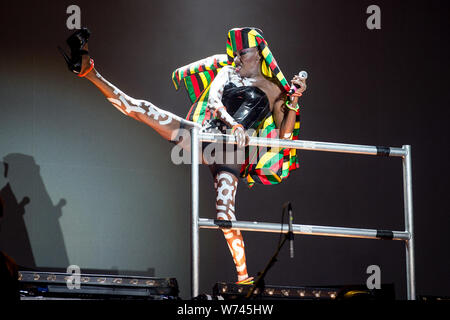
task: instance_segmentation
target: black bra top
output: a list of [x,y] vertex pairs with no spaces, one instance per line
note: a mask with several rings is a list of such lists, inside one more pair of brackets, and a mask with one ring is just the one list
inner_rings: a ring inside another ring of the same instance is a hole
[[263,120],[270,111],[270,103],[265,93],[259,88],[252,86],[244,86],[238,87],[231,82],[224,87],[222,98],[222,102],[227,109],[227,111],[238,123],[242,124],[245,129],[256,128],[262,119]]

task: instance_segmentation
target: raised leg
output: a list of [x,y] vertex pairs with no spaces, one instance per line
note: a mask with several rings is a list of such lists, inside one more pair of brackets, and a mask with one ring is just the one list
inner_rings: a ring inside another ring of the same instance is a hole
[[[171,141],[178,141],[179,131],[181,129],[189,130],[193,126],[198,126],[198,124],[186,120],[172,113],[157,107],[150,102],[144,100],[132,98],[123,92],[118,88],[107,80],[94,68],[84,76],[84,77],[93,83],[104,95],[111,104],[124,114],[146,124],[151,127],[165,139]],[[83,55],[82,69],[81,73],[88,70],[90,57],[87,55]],[[188,148],[190,142],[188,138],[181,142],[182,146]],[[85,44],[84,50],[88,51],[88,44]]]

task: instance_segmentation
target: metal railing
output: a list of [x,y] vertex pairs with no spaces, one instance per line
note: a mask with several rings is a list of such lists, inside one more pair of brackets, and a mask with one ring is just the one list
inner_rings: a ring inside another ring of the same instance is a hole
[[[357,238],[401,240],[405,242],[406,252],[406,266],[407,300],[416,300],[415,283],[414,252],[413,221],[412,188],[411,145],[405,145],[400,148],[392,147],[372,146],[321,142],[297,140],[286,140],[250,137],[249,146],[289,148],[305,150],[369,155],[389,157],[401,157],[403,166],[404,213],[405,231],[380,230],[307,225],[293,224],[293,234]],[[241,221],[227,221],[211,219],[204,219],[199,217],[199,176],[200,152],[191,152],[191,177],[192,181],[191,196],[191,290],[193,298],[199,295],[199,263],[199,228],[218,229],[223,228],[262,232],[288,232],[288,225],[283,224]],[[200,150],[200,141],[209,142],[236,143],[235,137],[228,135],[201,133],[198,128],[191,128],[191,150]]]

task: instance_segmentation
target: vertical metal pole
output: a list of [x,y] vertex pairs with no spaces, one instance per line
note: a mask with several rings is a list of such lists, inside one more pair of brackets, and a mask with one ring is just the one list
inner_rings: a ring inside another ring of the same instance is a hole
[[192,298],[198,296],[199,292],[199,258],[200,260],[199,251],[199,228],[198,224],[199,218],[199,147],[200,143],[198,137],[198,128],[194,126],[191,130],[191,206],[191,290]]
[[416,300],[415,279],[414,248],[414,240],[413,217],[412,183],[411,149],[411,145],[404,145],[403,148],[408,153],[402,158],[403,168],[403,177],[404,199],[405,228],[405,231],[410,232],[410,239],[405,241],[406,249],[406,262],[407,284],[407,300]]

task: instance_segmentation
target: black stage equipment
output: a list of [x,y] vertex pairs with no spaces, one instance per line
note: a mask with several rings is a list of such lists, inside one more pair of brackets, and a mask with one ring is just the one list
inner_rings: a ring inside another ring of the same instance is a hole
[[161,278],[123,275],[83,274],[76,275],[72,273],[43,272],[35,271],[19,271],[19,279],[21,300],[39,299],[43,299],[47,298],[52,299],[58,298],[65,299],[111,299],[126,300],[130,299],[151,300],[169,300],[178,299],[178,295],[179,291],[177,282],[175,278]]
[[[325,286],[326,287],[312,286],[301,286],[297,287],[291,286],[283,286],[265,285],[263,290],[256,288],[251,297],[252,300],[395,300],[395,292],[393,284],[382,284],[380,289],[369,290],[367,286],[361,285]],[[236,299],[241,300],[245,299],[252,286],[250,285],[239,285],[232,283],[219,282],[214,285],[213,290],[213,296],[217,297],[221,297],[226,300]]]

